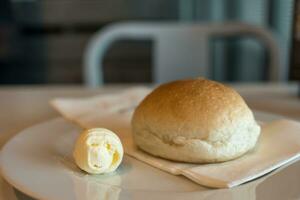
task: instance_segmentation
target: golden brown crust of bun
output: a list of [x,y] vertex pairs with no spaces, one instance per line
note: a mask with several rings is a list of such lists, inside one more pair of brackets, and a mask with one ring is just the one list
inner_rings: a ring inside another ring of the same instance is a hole
[[[259,130],[252,113],[240,95],[233,89],[217,82],[204,79],[189,79],[176,81],[164,84],[157,88],[145,98],[135,110],[132,121],[133,137],[138,146],[149,153],[169,159],[190,162],[212,162],[229,160],[239,156],[253,147],[259,134]],[[236,142],[238,132],[255,137],[249,139],[251,143],[247,147],[247,141],[244,149],[232,149],[239,148]],[[237,145],[229,149],[231,141]],[[229,151],[223,153],[218,151],[219,146],[224,151]],[[158,145],[155,150],[155,144]],[[204,154],[202,156],[195,154]],[[230,136],[235,135],[235,138]],[[211,145],[206,147],[207,144]]]

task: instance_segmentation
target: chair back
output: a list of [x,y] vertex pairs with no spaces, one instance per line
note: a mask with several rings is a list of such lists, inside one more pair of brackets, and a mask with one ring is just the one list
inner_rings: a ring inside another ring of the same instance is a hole
[[236,37],[243,36],[254,37],[264,45],[269,55],[270,62],[267,70],[270,81],[279,81],[279,74],[280,58],[278,45],[272,34],[268,31],[259,27],[247,24],[239,23],[224,23],[220,24],[202,23],[155,22],[128,22],[110,25],[95,34],[89,42],[84,55],[84,81],[89,86],[95,87],[103,84],[103,62],[104,56],[107,50],[112,43],[118,40],[124,39],[135,40],[152,40],[154,43],[153,48],[153,65],[152,75],[155,83],[160,83],[182,78],[202,76],[209,78],[212,76],[211,72],[212,66],[210,62],[210,50],[209,41],[215,37]]

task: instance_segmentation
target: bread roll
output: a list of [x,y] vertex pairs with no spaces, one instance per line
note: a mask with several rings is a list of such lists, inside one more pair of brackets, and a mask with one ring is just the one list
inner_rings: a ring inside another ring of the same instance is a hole
[[255,147],[260,133],[260,127],[255,120],[253,114],[243,99],[236,91],[229,87],[217,82],[204,79],[192,79],[190,80],[180,80],[164,84],[160,86],[147,96],[144,99],[135,110],[132,120],[133,139],[139,148],[153,155],[172,160],[177,161],[196,163],[210,163],[226,161],[237,158]]

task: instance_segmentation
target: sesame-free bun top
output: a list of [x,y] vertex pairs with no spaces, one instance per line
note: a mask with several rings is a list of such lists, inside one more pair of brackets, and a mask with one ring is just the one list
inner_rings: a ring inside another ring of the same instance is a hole
[[178,161],[198,163],[206,163],[226,161],[236,158],[244,154],[255,146],[260,133],[260,129],[255,120],[252,113],[241,96],[233,89],[220,83],[204,79],[192,79],[188,80],[180,80],[164,84],[158,87],[146,97],[135,110],[132,120],[133,139],[139,148],[153,155],[172,160]]

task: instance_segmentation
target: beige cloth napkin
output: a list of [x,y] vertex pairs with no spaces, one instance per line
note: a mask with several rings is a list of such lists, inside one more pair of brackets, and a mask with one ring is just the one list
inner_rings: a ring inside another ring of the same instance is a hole
[[210,164],[192,164],[175,162],[152,156],[140,150],[135,146],[130,134],[130,121],[134,108],[150,90],[146,88],[132,88],[117,94],[103,95],[87,98],[72,99],[62,98],[58,98],[51,101],[52,106],[66,118],[78,124],[84,128],[101,127],[105,127],[113,130],[120,136],[126,153],[131,156],[150,165],[175,175],[182,175],[199,184],[210,187],[219,188],[233,187],[261,176],[271,171],[300,157],[300,123],[289,120],[282,120],[276,121],[262,125],[262,132],[258,144],[255,149],[244,156],[235,160],[222,163]]

